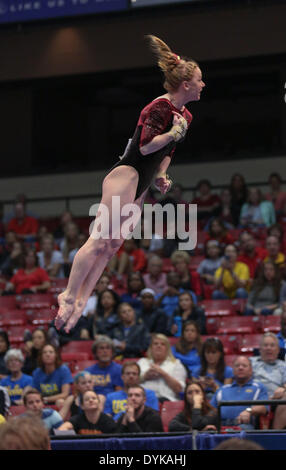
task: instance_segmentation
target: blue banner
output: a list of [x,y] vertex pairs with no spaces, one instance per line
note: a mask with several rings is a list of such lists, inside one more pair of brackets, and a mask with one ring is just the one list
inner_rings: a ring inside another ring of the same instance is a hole
[[28,21],[39,20],[61,17],[109,12],[116,11],[126,10],[128,6],[128,0],[0,0],[0,23],[16,23]]
[[183,3],[193,3],[203,1],[205,0],[131,0],[131,7],[137,8],[135,7],[153,6],[170,4]]

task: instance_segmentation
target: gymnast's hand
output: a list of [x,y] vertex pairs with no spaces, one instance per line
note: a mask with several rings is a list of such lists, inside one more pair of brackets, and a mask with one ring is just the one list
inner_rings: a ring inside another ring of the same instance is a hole
[[160,194],[166,194],[170,189],[172,185],[172,181],[167,174],[158,174],[154,182],[155,187],[162,193]]
[[188,129],[188,124],[185,118],[180,114],[176,112],[173,112],[174,117],[173,118],[173,125],[169,132],[175,141],[176,142],[180,140],[185,137],[185,135]]

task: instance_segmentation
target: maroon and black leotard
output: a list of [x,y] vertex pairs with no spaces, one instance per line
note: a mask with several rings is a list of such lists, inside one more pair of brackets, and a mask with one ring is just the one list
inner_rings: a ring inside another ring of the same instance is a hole
[[124,154],[123,158],[112,167],[110,171],[119,166],[124,165],[128,165],[133,167],[138,171],[139,178],[135,200],[151,185],[153,179],[158,172],[162,160],[167,156],[172,157],[176,146],[176,142],[172,141],[164,147],[157,151],[146,155],[141,155],[140,148],[148,143],[156,136],[167,132],[172,128],[173,124],[174,111],[181,114],[187,121],[189,126],[192,120],[192,114],[184,107],[184,111],[179,111],[167,98],[158,98],[147,105],[141,112],[133,137]]

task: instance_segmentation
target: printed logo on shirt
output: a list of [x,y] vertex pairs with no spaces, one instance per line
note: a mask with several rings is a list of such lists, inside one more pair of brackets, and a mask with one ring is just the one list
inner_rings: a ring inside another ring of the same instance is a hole
[[56,384],[41,384],[40,386],[42,394],[45,395],[52,395],[60,392]]
[[245,392],[248,393],[253,393],[253,389],[246,389]]
[[110,383],[111,383],[111,379],[110,374],[105,375],[101,374],[96,374],[98,375],[92,375],[92,377],[95,381],[95,386],[105,386]]
[[127,399],[122,399],[124,400],[114,400],[112,403],[112,409],[114,414],[117,414],[123,411],[125,411],[127,402]]

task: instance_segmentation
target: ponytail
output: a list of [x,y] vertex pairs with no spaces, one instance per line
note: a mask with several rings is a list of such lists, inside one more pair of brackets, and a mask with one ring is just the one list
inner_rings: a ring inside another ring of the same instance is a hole
[[192,79],[195,68],[199,65],[193,60],[185,58],[182,58],[171,50],[169,46],[159,38],[153,35],[147,35],[148,40],[152,51],[157,58],[157,62],[159,67],[163,73],[165,78],[164,84],[164,88],[169,92],[176,91],[184,80],[188,81]]

